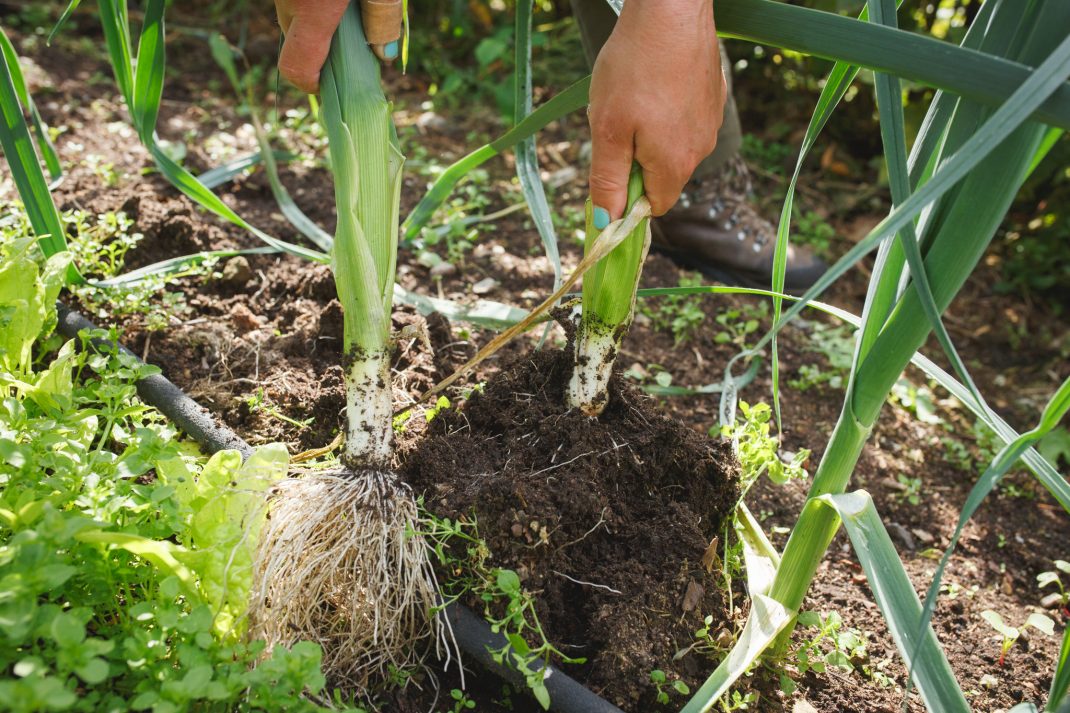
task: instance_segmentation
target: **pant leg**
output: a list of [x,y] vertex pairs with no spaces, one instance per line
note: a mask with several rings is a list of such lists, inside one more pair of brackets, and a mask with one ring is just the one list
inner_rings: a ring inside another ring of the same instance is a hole
[[[723,123],[718,133],[718,141],[713,153],[701,162],[694,172],[694,178],[702,179],[714,175],[739,153],[742,143],[742,132],[732,88],[731,66],[722,44],[720,49],[722,62],[728,87]],[[582,42],[589,66],[593,66],[598,53],[609,37],[616,22],[616,15],[604,0],[571,0],[571,5],[579,26]]]

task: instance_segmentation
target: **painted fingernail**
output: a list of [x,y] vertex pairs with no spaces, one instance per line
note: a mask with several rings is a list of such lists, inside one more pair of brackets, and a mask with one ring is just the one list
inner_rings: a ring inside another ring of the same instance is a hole
[[397,58],[399,49],[399,45],[398,41],[393,41],[387,44],[386,44],[383,51],[386,58],[391,60]]
[[610,215],[606,209],[597,206],[593,208],[592,215],[592,219],[594,227],[599,230],[605,229],[610,224]]

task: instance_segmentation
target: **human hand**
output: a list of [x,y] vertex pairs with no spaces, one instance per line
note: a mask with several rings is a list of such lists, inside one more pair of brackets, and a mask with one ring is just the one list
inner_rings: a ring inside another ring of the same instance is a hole
[[[278,19],[285,38],[278,65],[280,74],[304,92],[315,93],[318,89],[320,72],[329,52],[332,37],[348,5],[350,0],[275,0]],[[361,0],[360,4],[365,34],[374,53],[386,63],[397,58],[402,21],[402,0]]]
[[625,212],[629,175],[633,160],[642,166],[646,194],[654,215],[662,215],[674,205],[696,166],[715,149],[727,92],[715,31],[711,0],[629,0],[624,6],[615,29],[597,57],[591,82],[589,117],[592,133],[592,162],[589,181],[596,228],[602,228]]

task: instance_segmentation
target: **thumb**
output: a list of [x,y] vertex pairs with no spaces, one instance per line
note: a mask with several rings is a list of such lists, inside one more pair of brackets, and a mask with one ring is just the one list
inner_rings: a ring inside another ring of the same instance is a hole
[[627,192],[634,151],[633,140],[631,134],[623,134],[618,131],[601,131],[593,124],[592,135],[592,159],[589,180],[590,197],[592,202],[594,228],[601,230],[611,221],[622,217],[627,205]]
[[383,62],[390,62],[397,58],[399,51],[399,44],[404,16],[402,0],[360,0],[361,14],[366,38],[374,54]]

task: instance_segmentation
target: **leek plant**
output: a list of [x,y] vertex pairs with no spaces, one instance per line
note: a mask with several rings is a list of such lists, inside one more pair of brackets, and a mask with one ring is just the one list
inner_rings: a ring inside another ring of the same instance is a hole
[[358,5],[352,3],[337,30],[321,75],[322,119],[328,134],[337,210],[337,226],[331,262],[344,315],[344,362],[347,427],[341,470],[287,479],[273,493],[257,551],[254,588],[250,609],[250,635],[284,647],[306,638],[322,644],[325,670],[340,682],[361,689],[372,679],[409,667],[419,658],[420,643],[441,630],[436,612],[437,592],[426,545],[416,533],[417,507],[412,494],[389,470],[392,458],[391,357],[391,318],[398,234],[402,160],[390,108],[381,88],[378,61],[365,41]]
[[[985,2],[963,43],[965,50],[1035,68],[1014,94],[996,110],[968,98],[938,92],[909,156],[904,136],[901,88],[898,77],[878,72],[875,82],[893,203],[893,212],[847,254],[778,322],[750,353],[769,345],[778,329],[867,252],[880,245],[861,320],[843,408],[813,480],[809,497],[782,553],[757,547],[747,566],[762,559],[776,575],[752,584],[753,610],[735,647],[685,708],[686,713],[709,710],[743,672],[770,646],[783,645],[827,548],[841,524],[845,526],[890,631],[927,708],[936,711],[966,711],[970,708],[929,623],[948,549],[922,606],[868,493],[846,493],[854,468],[891,388],[933,332],[963,384],[951,381],[953,392],[989,424],[1002,424],[978,393],[939,319],[979,261],[1021,184],[1061,132],[1025,120],[1065,88],[1070,69],[1070,6],[1060,2],[1039,0],[1023,7],[1011,2]],[[1063,507],[1070,510],[1070,485],[1030,447],[1070,410],[1069,379],[1056,392],[1035,429],[1019,437],[1007,428],[996,428],[1008,445],[971,491],[951,547],[969,517],[1006,470],[1021,456]],[[827,81],[804,146],[805,151],[858,70],[840,62]],[[894,0],[868,0],[870,23],[895,28]],[[721,418],[735,409],[728,389]]]
[[[585,274],[582,292],[582,311],[574,342],[574,365],[567,392],[568,405],[592,417],[600,416],[609,401],[609,383],[616,356],[634,316],[636,293],[641,272],[650,244],[650,217],[644,217],[613,251],[600,260]],[[629,180],[627,209],[631,211],[644,192],[641,171],[635,167]],[[586,206],[586,229],[585,252],[590,252],[600,231],[594,228],[592,203],[588,200]]]

